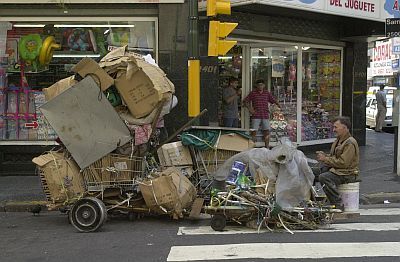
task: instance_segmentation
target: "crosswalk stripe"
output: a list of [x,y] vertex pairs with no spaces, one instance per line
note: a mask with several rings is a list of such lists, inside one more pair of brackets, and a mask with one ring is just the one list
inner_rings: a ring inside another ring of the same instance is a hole
[[377,209],[361,209],[358,211],[356,212],[359,212],[361,216],[379,216],[396,215],[400,215],[400,208],[382,208]]
[[211,261],[233,259],[291,259],[312,258],[314,259],[346,257],[399,257],[400,242],[381,242],[375,243],[361,242],[359,243],[255,243],[237,244],[215,245],[181,246],[173,246],[168,256],[167,261],[191,261],[200,260]]
[[[334,224],[323,226],[317,230],[295,230],[292,232],[301,233],[331,233],[335,232],[358,231],[393,231],[400,230],[400,223],[342,223],[340,224]],[[196,227],[179,227],[177,235],[207,235],[216,234],[220,235],[239,234],[251,234],[258,233],[257,229],[253,229],[242,226],[228,226],[222,231],[215,231],[209,226],[200,226]],[[262,233],[270,231],[263,229],[259,231]]]

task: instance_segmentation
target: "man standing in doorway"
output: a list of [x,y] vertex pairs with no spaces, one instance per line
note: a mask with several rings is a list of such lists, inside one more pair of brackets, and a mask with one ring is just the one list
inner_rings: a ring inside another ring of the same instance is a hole
[[378,132],[382,132],[382,129],[386,115],[387,110],[386,99],[386,95],[384,91],[384,84],[380,85],[380,90],[375,94],[377,103],[377,107],[378,111],[376,117],[376,122],[375,131]]
[[261,79],[256,81],[255,90],[251,91],[249,95],[243,100],[244,104],[248,109],[252,116],[251,123],[251,128],[255,130],[251,132],[254,142],[256,139],[256,133],[260,126],[261,125],[263,132],[265,147],[269,147],[269,131],[270,127],[269,116],[269,104],[276,104],[280,108],[279,104],[269,91],[265,90],[265,85],[264,80]]
[[239,83],[237,78],[231,77],[229,80],[229,85],[223,89],[223,123],[225,127],[232,127],[236,128],[239,126],[238,123],[238,100],[241,93],[241,89],[238,89],[238,85]]

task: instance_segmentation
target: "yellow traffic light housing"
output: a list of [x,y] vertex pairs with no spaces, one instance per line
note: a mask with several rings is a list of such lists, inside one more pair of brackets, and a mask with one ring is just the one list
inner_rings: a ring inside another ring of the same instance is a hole
[[225,40],[224,38],[235,29],[238,23],[222,23],[218,21],[209,21],[209,35],[208,52],[208,56],[213,56],[224,55],[238,42],[236,41]]
[[223,14],[230,15],[231,13],[231,5],[230,0],[207,0],[207,16],[215,16],[218,14]]

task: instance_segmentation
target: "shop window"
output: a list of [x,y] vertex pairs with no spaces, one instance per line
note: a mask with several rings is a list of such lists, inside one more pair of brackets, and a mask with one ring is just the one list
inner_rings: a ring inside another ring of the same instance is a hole
[[331,50],[311,48],[303,48],[302,75],[302,114],[301,141],[307,141],[327,139],[334,137],[332,121],[334,117],[340,115],[341,73],[341,52],[338,50]]
[[[90,57],[98,61],[105,55],[115,48],[127,45],[129,50],[145,55],[149,54],[156,60],[157,49],[156,24],[154,19],[149,18],[149,21],[141,21],[107,22],[103,21],[93,22],[67,22],[63,21],[57,22],[0,22],[0,140],[54,140],[57,136],[46,122],[39,109],[40,105],[46,102],[42,89],[50,86],[60,80],[72,75],[71,68],[84,57]],[[59,44],[60,48],[54,51],[48,63],[42,63],[39,58],[41,50],[46,47],[45,40],[50,36],[54,38],[54,43]]]

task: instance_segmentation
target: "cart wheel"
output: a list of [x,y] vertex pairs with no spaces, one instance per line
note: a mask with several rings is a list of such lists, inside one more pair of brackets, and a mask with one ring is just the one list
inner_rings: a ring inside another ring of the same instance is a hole
[[217,214],[213,216],[211,220],[211,228],[216,231],[221,231],[225,228],[226,224],[226,218],[225,216],[220,214]]
[[99,229],[105,222],[107,218],[107,211],[105,206],[103,202],[97,198],[91,197],[87,197],[77,201],[72,208],[69,213],[69,218],[70,222],[78,231],[83,232],[93,232]]

